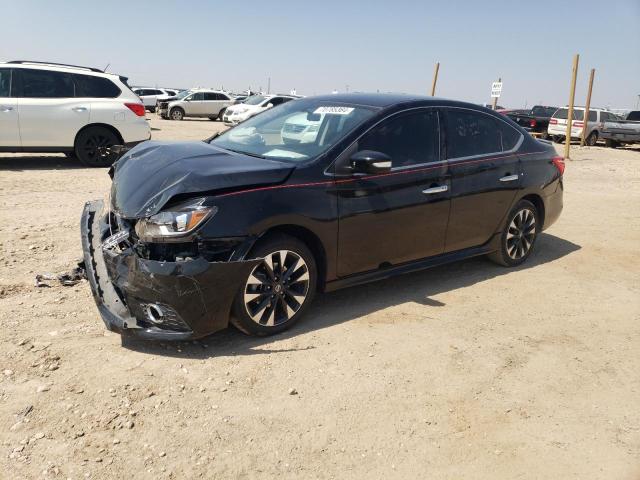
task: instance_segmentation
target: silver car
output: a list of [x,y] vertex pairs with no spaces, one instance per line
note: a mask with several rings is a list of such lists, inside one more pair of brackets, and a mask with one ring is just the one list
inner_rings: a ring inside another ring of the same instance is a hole
[[225,92],[212,90],[198,89],[185,92],[174,99],[170,99],[166,102],[160,102],[158,113],[163,118],[169,118],[173,120],[181,120],[186,117],[205,117],[211,120],[221,120],[227,107],[234,103],[232,97]]

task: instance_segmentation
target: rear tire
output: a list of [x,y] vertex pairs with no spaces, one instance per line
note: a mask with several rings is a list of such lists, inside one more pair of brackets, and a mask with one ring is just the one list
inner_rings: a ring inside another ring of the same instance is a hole
[[594,131],[589,134],[585,140],[585,145],[590,146],[595,146],[597,142],[598,138],[598,132]]
[[263,238],[254,248],[248,258],[263,258],[264,260],[249,273],[234,301],[232,310],[231,323],[241,331],[250,335],[265,336],[282,332],[295,324],[309,307],[315,294],[317,281],[317,269],[314,256],[307,246],[297,238],[282,234],[274,234]]
[[491,260],[500,265],[507,267],[512,267],[517,266],[525,262],[533,250],[538,235],[541,229],[539,214],[535,206],[530,202],[526,200],[521,200],[510,212],[505,223],[504,229],[500,237],[500,249],[488,255]]
[[104,127],[91,127],[82,131],[77,135],[75,143],[75,154],[81,163],[89,167],[106,167],[111,165],[118,157],[116,153],[111,151],[110,147],[117,145],[122,143],[118,137],[110,130]]

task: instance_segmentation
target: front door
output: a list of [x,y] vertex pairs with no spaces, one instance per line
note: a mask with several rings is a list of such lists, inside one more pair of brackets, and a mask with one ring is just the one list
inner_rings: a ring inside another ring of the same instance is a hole
[[186,116],[201,116],[205,114],[204,92],[196,92],[186,99],[187,100],[183,103],[185,110]]
[[436,109],[426,108],[396,115],[383,121],[361,137],[350,153],[365,150],[372,150],[384,153],[392,159],[391,172],[375,175],[354,176],[337,182],[339,217],[338,250],[338,275],[343,276],[377,269],[443,253],[450,204],[449,197],[450,184],[446,164],[440,157],[439,115]]
[[451,213],[447,231],[445,251],[449,252],[485,244],[499,230],[502,220],[507,213],[521,184],[521,172],[520,163],[515,151],[522,139],[522,134],[508,124],[486,113],[469,109],[450,108],[444,110],[445,124],[445,146],[451,178]]
[[12,83],[12,69],[4,68],[0,68],[0,148],[5,147],[21,147],[19,130],[17,98],[11,95]]

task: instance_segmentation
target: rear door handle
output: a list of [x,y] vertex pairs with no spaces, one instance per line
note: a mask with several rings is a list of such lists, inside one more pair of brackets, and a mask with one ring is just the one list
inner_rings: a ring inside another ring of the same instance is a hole
[[516,174],[512,175],[508,175],[501,178],[500,179],[501,182],[508,182],[517,181],[519,178],[520,177]]
[[88,110],[86,107],[73,107],[72,110],[76,112],[84,112]]
[[422,192],[423,194],[428,195],[445,192],[449,189],[447,185],[442,185],[440,186],[433,187],[423,190]]
[[5,112],[9,112],[13,110],[13,107],[9,106],[0,106],[0,111]]

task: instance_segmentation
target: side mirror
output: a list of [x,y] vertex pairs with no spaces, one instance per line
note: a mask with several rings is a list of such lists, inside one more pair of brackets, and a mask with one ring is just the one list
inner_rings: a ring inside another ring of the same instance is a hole
[[268,103],[266,106],[266,108],[270,108],[274,106],[272,103]]
[[353,173],[370,174],[376,174],[388,172],[391,170],[392,164],[392,159],[387,155],[381,152],[368,150],[364,150],[355,153],[350,159],[351,167]]

